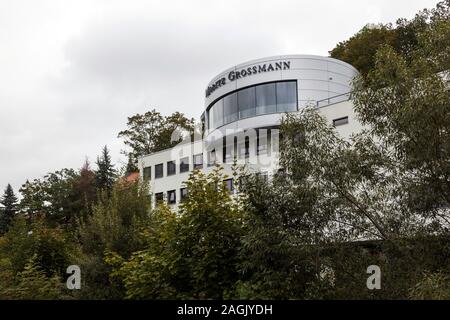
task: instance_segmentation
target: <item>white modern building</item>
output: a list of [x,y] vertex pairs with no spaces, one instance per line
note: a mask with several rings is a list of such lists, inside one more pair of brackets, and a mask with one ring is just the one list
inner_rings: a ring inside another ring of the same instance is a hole
[[[350,95],[352,79],[357,75],[357,70],[349,64],[332,58],[307,55],[287,55],[270,57],[251,61],[235,66],[219,74],[209,83],[205,92],[205,110],[201,117],[204,130],[203,136],[193,142],[179,144],[173,148],[145,156],[139,159],[140,174],[142,179],[149,182],[154,202],[165,201],[171,205],[177,205],[186,195],[184,184],[193,169],[211,170],[216,163],[221,165],[231,178],[231,168],[234,161],[260,174],[269,176],[278,171],[278,128],[284,114],[297,112],[307,106],[315,106],[324,117],[329,120],[343,137],[347,137],[362,128],[356,120]],[[232,190],[232,179],[226,181]]]

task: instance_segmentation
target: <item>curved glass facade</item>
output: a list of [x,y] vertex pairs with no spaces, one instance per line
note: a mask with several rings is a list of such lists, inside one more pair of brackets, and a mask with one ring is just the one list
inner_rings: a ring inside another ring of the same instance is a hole
[[297,81],[281,81],[257,85],[239,90],[229,94],[221,98],[210,107],[207,112],[208,128],[212,130],[235,121],[259,115],[274,113],[292,112],[297,110]]

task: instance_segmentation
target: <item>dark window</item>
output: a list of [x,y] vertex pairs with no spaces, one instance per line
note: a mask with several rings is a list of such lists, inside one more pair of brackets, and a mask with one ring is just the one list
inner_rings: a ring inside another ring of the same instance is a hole
[[224,119],[224,124],[227,124],[235,121],[238,120],[238,108],[237,95],[238,94],[234,93],[223,98]]
[[256,86],[256,114],[259,115],[272,113],[276,113],[276,83],[267,84],[261,85]]
[[224,181],[226,184],[227,191],[228,190],[231,192],[235,191],[234,190],[234,188],[233,179],[228,179]]
[[193,156],[193,165],[194,169],[199,169],[203,168],[203,154],[198,154]]
[[163,164],[159,164],[155,166],[155,179],[162,178],[163,176]]
[[175,161],[170,161],[168,162],[167,163],[167,176],[175,175],[176,173],[176,165]]
[[155,196],[155,203],[158,204],[164,201],[164,194],[162,193],[156,193]]
[[144,181],[148,181],[151,180],[151,167],[145,167],[143,170],[143,177]]
[[250,143],[249,138],[247,135],[245,138],[245,156],[247,159],[250,155]]
[[187,188],[181,188],[180,190],[180,194],[181,202],[185,201],[188,195],[188,191]]
[[180,160],[180,173],[184,173],[189,171],[190,170],[189,161],[189,157],[185,157]]
[[251,88],[244,89],[239,91],[238,94],[238,99],[239,113],[240,119],[251,117],[255,115],[256,113],[256,108],[255,87],[251,87]]
[[176,204],[176,190],[172,190],[167,192],[167,200],[168,204]]
[[280,82],[276,83],[277,107],[277,112],[289,112],[297,110],[297,87],[295,81],[290,81],[288,82]]
[[349,123],[349,121],[348,117],[345,117],[341,118],[333,120],[333,126],[336,126],[334,127],[345,125]]

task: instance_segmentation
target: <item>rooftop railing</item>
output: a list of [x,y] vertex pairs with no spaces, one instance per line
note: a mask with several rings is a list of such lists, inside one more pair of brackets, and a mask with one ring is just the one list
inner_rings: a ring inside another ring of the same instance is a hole
[[334,104],[350,100],[351,98],[351,94],[350,92],[348,93],[342,94],[331,97],[317,101],[316,104],[317,104],[317,108],[320,108]]

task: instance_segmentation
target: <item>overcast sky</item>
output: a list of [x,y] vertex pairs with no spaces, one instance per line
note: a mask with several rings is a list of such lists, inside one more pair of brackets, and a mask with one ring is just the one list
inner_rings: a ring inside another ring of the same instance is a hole
[[8,182],[17,190],[26,180],[40,177],[48,172],[66,167],[79,168],[87,156],[93,164],[101,149],[106,143],[112,151],[113,160],[120,166],[124,160],[119,152],[124,147],[116,134],[125,127],[128,116],[155,108],[166,115],[178,110],[198,120],[203,108],[204,91],[207,84],[216,74],[236,64],[261,57],[284,54],[310,54],[327,55],[337,42],[347,39],[367,23],[394,22],[399,17],[412,18],[417,11],[426,7],[434,7],[438,0],[379,0],[215,1],[163,1],[63,0],[46,1],[0,0],[0,184],[1,192]]

